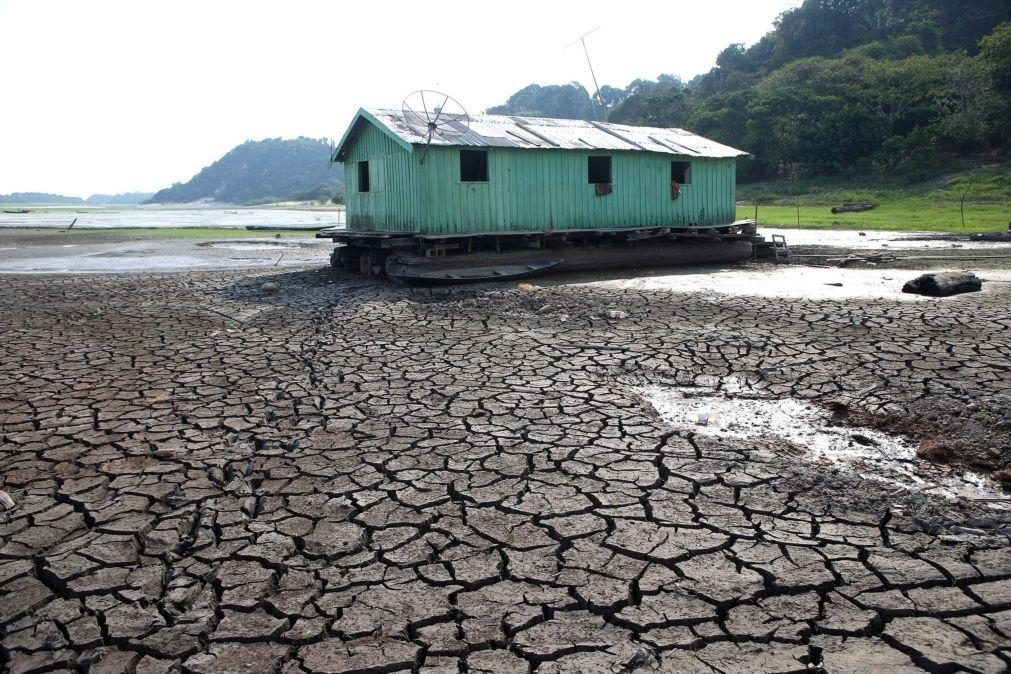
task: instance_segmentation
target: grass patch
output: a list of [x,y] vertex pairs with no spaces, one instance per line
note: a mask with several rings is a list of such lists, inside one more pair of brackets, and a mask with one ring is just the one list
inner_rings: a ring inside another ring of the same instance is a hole
[[[1011,219],[1011,164],[1005,163],[914,183],[904,182],[898,179],[881,178],[873,181],[815,179],[746,184],[738,187],[738,218],[754,218],[756,200],[759,205],[758,224],[797,227],[797,202],[800,206],[800,227],[884,230],[928,231],[966,233],[1006,230]],[[832,214],[830,209],[845,202],[869,202],[879,205],[874,210],[858,213]],[[964,196],[965,223],[963,227],[960,204]]]
[[[772,206],[760,205],[758,211],[758,225],[789,227],[945,232],[956,233],[969,233],[1002,231],[1006,229],[1011,218],[1011,207],[992,204],[965,204],[965,224],[963,228],[958,204],[936,205],[904,202],[885,202],[873,210],[859,213],[831,214],[829,206],[801,206],[799,226],[797,220],[797,209],[793,206]],[[737,207],[737,218],[754,218],[755,210],[752,205]]]

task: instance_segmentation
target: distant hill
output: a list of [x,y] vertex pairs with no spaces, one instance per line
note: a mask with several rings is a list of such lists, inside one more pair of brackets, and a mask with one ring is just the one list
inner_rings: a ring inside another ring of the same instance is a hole
[[0,203],[21,204],[81,204],[86,203],[82,198],[39,192],[17,192],[9,194],[0,195]]
[[593,119],[593,104],[589,94],[583,86],[576,82],[562,85],[550,85],[544,86],[532,84],[514,93],[504,104],[487,109],[488,114],[546,117],[568,119]]
[[234,148],[185,183],[177,183],[154,194],[146,203],[187,203],[199,201],[210,201],[234,204],[252,204],[291,200],[310,194],[324,199],[337,194],[343,182],[343,167],[339,165],[329,166],[330,147],[324,140],[300,137],[288,140],[277,138],[246,142]]
[[142,203],[146,201],[152,197],[154,193],[148,192],[130,192],[126,193],[116,194],[111,195],[103,194],[93,194],[86,199],[86,203],[99,205],[103,204],[114,205],[134,205]]
[[104,194],[93,194],[86,199],[63,195],[39,192],[18,192],[0,196],[0,203],[7,203],[31,205],[36,204],[77,204],[100,205],[137,205],[152,197],[153,193],[132,192],[112,195]]
[[600,120],[605,111],[610,111],[631,96],[652,93],[659,90],[684,86],[680,79],[670,74],[662,74],[655,80],[636,79],[623,88],[606,85],[600,88],[600,98],[593,96],[578,82],[559,85],[529,85],[510,96],[506,103],[487,109],[488,114],[510,115],[590,120]]

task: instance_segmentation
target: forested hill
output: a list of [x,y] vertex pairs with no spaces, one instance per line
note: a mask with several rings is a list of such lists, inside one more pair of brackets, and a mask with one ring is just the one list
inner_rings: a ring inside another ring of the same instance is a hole
[[637,80],[626,88],[602,87],[600,101],[594,101],[579,84],[526,88],[490,112],[593,118],[592,101],[607,109],[609,122],[681,127],[753,153],[753,158],[740,162],[741,177],[755,179],[798,174],[818,175],[888,173],[915,176],[945,168],[957,157],[995,158],[1008,152],[1011,137],[1011,4],[1008,0],[805,0],[801,6],[783,13],[768,34],[754,45],[731,44],[719,54],[715,68],[685,84],[667,75],[655,81]]
[[329,166],[330,147],[323,140],[301,137],[288,140],[278,138],[246,142],[234,148],[212,164],[204,168],[186,183],[177,183],[156,193],[147,203],[186,203],[200,201],[210,201],[234,204],[251,204],[290,200],[325,200],[336,194],[343,181],[343,168],[339,165]]
[[118,205],[129,205],[138,204],[151,197],[152,193],[131,192],[118,194],[94,194],[85,199],[78,197],[39,192],[20,192],[8,194],[0,194],[0,203],[5,203],[25,205],[40,204],[52,205],[59,204]]

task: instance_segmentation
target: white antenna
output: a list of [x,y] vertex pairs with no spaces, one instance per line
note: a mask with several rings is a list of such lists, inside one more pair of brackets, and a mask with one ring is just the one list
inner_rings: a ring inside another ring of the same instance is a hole
[[[603,109],[604,120],[597,119],[596,121],[607,121],[607,113],[606,108],[603,108],[603,102],[600,98],[600,89],[590,59],[587,47],[584,39],[601,27],[598,25],[575,40],[562,48],[568,48],[576,44],[577,42],[582,44],[583,49],[595,88],[597,101]],[[591,106],[594,112],[595,119],[597,116],[597,106],[591,98]]]

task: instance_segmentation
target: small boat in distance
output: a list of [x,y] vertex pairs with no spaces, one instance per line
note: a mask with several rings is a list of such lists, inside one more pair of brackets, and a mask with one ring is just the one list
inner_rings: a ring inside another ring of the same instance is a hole
[[24,214],[32,212],[28,209],[14,209],[12,210],[4,209],[4,213],[11,214]]
[[331,225],[246,225],[245,229],[253,231],[320,231],[329,228]]

